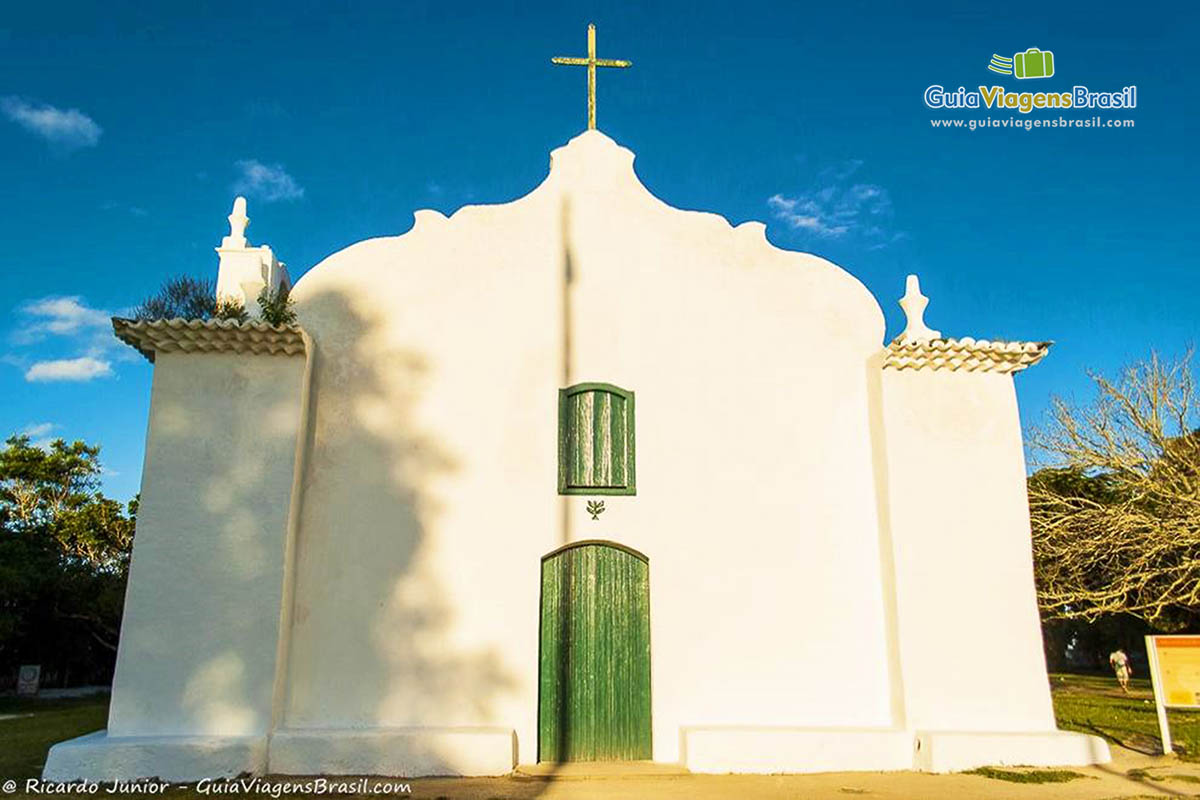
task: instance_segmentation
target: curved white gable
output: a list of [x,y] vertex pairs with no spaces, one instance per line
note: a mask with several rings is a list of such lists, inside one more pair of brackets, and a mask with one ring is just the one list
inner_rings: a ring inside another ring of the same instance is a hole
[[[784,287],[809,295],[820,294],[823,307],[841,307],[837,317],[840,335],[852,334],[845,324],[853,320],[855,332],[873,347],[882,343],[883,315],[874,297],[855,277],[831,262],[811,254],[779,249],[766,240],[764,223],[747,222],[735,227],[717,213],[676,210],[650,193],[635,174],[633,153],[594,129],[577,136],[566,145],[551,152],[549,176],[530,194],[506,204],[464,206],[448,218],[434,209],[417,210],[413,228],[401,236],[367,239],[328,256],[299,280],[292,293],[302,308],[306,298],[333,287],[393,278],[397,269],[406,273],[428,271],[447,246],[447,237],[471,238],[486,237],[492,250],[523,247],[522,238],[536,228],[542,237],[587,238],[571,209],[588,208],[600,211],[610,227],[620,226],[628,247],[637,248],[657,239],[682,243],[690,238],[726,255],[719,266],[744,270],[751,291],[766,281],[784,281]],[[457,264],[455,269],[488,268],[488,260]],[[656,266],[667,274],[676,265],[666,261]],[[579,241],[565,241],[562,246],[579,249]],[[774,271],[791,272],[790,280]]]

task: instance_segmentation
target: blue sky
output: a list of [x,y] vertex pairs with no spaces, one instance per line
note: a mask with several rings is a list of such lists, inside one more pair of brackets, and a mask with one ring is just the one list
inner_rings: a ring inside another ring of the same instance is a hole
[[[408,230],[415,209],[511,200],[528,192],[546,174],[547,154],[584,126],[584,70],[549,65],[551,55],[582,55],[587,21],[598,24],[600,57],[633,59],[633,69],[600,71],[599,128],[638,154],[638,173],[653,192],[676,207],[717,211],[734,222],[762,219],[776,245],[821,254],[853,272],[881,299],[893,337],[903,325],[896,300],[907,272],[918,272],[931,303],[926,319],[946,335],[1056,340],[1049,359],[1017,378],[1024,422],[1037,423],[1053,394],[1088,396],[1087,368],[1110,372],[1154,349],[1174,355],[1195,339],[1198,320],[1197,94],[1194,57],[1200,12],[1190,4],[1149,2],[1006,5],[843,3],[314,3],[47,3],[11,5],[0,20],[0,255],[6,288],[0,325],[0,431],[82,439],[103,445],[107,491],[123,499],[138,491],[152,366],[111,338],[106,317],[133,304],[175,273],[215,276],[215,253],[235,191],[250,195],[251,241],[270,244],[297,276],[331,253],[361,239]],[[1015,111],[932,112],[922,100],[930,84],[1030,91],[1138,87],[1138,108],[1098,112],[1105,118],[1134,119],[1134,129],[932,129],[931,118],[1020,117]],[[1033,46],[1055,52],[1055,77],[1021,81],[986,71],[991,54],[1010,55]]]

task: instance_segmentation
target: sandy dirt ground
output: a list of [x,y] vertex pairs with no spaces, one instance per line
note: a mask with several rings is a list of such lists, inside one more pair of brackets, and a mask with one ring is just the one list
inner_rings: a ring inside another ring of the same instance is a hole
[[740,800],[747,797],[768,800],[847,800],[856,796],[873,800],[964,800],[1006,800],[1010,798],[1044,798],[1058,800],[1106,800],[1110,798],[1160,797],[1200,797],[1200,763],[1183,762],[1171,757],[1149,756],[1114,746],[1112,764],[1071,769],[1084,777],[1061,783],[1019,783],[969,774],[935,775],[909,772],[889,773],[834,773],[810,775],[748,776],[717,776],[674,774],[583,774],[530,777],[519,776],[488,779],[412,779],[412,797],[433,800],[507,800],[579,798],[606,800],[621,798],[644,798],[668,800]]

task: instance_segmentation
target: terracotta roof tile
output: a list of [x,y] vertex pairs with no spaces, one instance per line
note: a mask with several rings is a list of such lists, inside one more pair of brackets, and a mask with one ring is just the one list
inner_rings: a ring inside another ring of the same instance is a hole
[[116,337],[135,348],[153,363],[157,352],[236,353],[291,356],[304,354],[304,343],[299,327],[295,325],[274,327],[260,321],[239,322],[232,320],[192,320],[176,319],[147,321],[113,318],[112,322]]
[[1052,342],[1012,342],[981,340],[965,337],[961,339],[943,338],[909,342],[893,341],[887,349],[883,367],[900,370],[909,369],[934,369],[1014,373],[1038,363],[1048,352]]

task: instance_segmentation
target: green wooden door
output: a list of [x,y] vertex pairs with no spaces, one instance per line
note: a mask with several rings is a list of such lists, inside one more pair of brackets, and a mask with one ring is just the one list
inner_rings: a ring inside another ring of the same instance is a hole
[[648,561],[643,554],[610,542],[588,541],[571,544],[542,557],[538,761],[580,761],[647,760],[652,759]]

